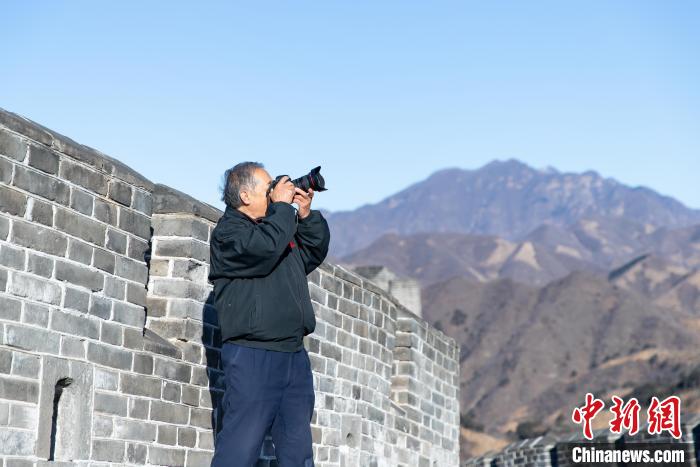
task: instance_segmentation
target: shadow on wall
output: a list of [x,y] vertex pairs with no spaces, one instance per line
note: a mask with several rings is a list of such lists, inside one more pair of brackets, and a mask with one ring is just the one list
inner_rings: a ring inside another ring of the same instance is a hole
[[221,358],[221,334],[218,321],[218,317],[214,305],[214,293],[212,291],[207,298],[207,300],[202,312],[203,328],[201,339],[205,347],[206,365],[206,369],[209,382],[209,389],[212,406],[211,425],[216,437],[221,429],[223,414],[222,406],[225,383]]
[[[222,427],[224,408],[224,401],[225,381],[221,356],[222,342],[217,313],[214,307],[214,295],[213,290],[209,295],[202,312],[203,320],[203,332],[201,338],[205,346],[206,365],[209,382],[209,390],[212,406],[211,425],[214,432],[215,442]],[[260,448],[259,458],[254,467],[274,467],[278,465],[276,459],[270,431],[268,431],[265,436]]]

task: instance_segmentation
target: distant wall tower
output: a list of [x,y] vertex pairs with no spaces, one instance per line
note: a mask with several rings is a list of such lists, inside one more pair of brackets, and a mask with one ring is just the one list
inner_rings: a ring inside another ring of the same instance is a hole
[[421,318],[422,315],[420,284],[414,279],[400,277],[395,273],[384,266],[377,265],[375,266],[359,266],[354,268],[355,272],[373,282],[379,287],[392,295],[405,307]]

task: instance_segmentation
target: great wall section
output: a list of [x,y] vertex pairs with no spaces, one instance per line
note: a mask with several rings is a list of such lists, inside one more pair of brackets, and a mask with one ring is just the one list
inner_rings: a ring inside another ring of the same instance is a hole
[[[17,115],[0,109],[0,467],[67,465],[136,465],[209,466],[220,414],[217,406],[224,389],[219,364],[220,337],[208,278],[209,235],[222,212],[170,187],[152,182],[120,162]],[[394,466],[442,467],[459,465],[459,347],[454,341],[399,304],[395,298],[359,275],[326,262],[307,277],[318,324],[314,332],[303,340],[311,359],[316,400],[312,426],[316,467]],[[271,437],[265,437],[257,467],[276,465]]]

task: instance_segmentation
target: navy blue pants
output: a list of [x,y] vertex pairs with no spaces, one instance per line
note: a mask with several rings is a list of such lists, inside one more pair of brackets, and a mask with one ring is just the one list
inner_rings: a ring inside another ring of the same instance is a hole
[[261,349],[225,342],[222,347],[221,356],[226,386],[222,402],[223,414],[222,428],[216,438],[212,467],[253,467],[258,459],[265,436],[270,430],[279,467],[314,467],[310,424],[314,408],[315,398],[310,361],[305,347],[297,352],[284,352]]

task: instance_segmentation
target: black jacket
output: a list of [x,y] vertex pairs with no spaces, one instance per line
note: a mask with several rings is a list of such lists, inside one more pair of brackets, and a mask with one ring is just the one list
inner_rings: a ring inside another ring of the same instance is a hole
[[295,208],[287,202],[271,202],[264,218],[254,220],[238,210],[228,206],[212,232],[210,243],[210,271],[207,279],[214,284],[214,302],[217,312],[223,341],[229,340],[237,344],[278,351],[292,352],[301,350],[304,336],[314,331],[316,322],[308,290],[307,275],[323,262],[327,254],[330,238],[328,224],[320,212],[313,209],[305,219],[298,219]]

